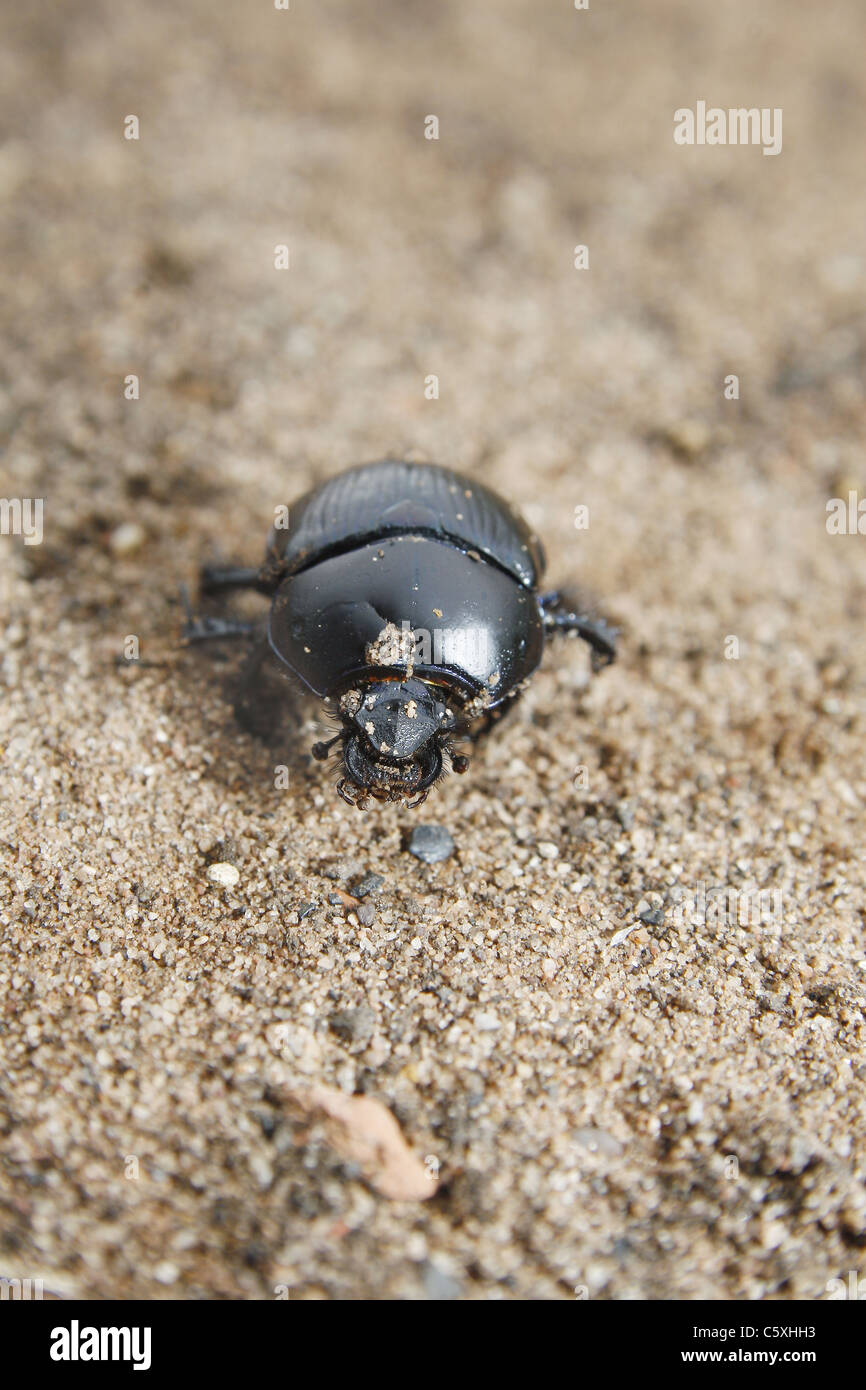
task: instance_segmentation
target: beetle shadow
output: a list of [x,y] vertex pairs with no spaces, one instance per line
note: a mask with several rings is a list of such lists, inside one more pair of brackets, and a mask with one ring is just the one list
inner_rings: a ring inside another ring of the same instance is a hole
[[[220,729],[220,736],[228,740],[240,730],[254,740],[261,755],[253,765],[238,755],[239,750],[235,747],[230,763],[219,760],[229,779],[239,770],[256,782],[265,777],[272,784],[274,761],[287,769],[290,783],[297,776],[309,776],[311,764],[310,748],[314,735],[303,731],[313,711],[311,697],[279,662],[264,637],[256,637],[239,663],[222,652],[214,662],[214,654],[208,654],[211,671],[218,670],[217,680],[223,698],[232,707]],[[197,658],[203,661],[205,654],[199,652]]]

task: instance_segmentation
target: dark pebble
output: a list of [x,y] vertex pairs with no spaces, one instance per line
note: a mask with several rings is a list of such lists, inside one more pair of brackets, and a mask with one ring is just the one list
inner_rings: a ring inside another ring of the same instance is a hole
[[375,895],[379,893],[385,881],[383,876],[375,873],[367,873],[355,884],[351,886],[350,890],[354,896],[360,899],[372,894]]
[[664,911],[661,909],[654,909],[639,915],[638,920],[648,926],[661,926],[664,920]]
[[408,851],[422,861],[431,864],[445,860],[454,852],[455,846],[453,838],[445,827],[437,825],[419,825],[413,829],[408,844]]

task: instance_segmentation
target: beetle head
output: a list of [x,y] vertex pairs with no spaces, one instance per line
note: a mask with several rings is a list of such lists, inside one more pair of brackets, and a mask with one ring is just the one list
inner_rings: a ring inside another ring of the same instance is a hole
[[[342,798],[362,809],[368,795],[382,801],[406,800],[410,805],[419,805],[443,771],[443,752],[448,750],[448,737],[458,721],[435,687],[420,679],[387,679],[375,678],[344,695],[340,703],[345,776],[337,787]],[[460,755],[450,754],[453,769],[463,772],[468,761]],[[327,746],[319,743],[313,748],[314,756],[326,756]]]

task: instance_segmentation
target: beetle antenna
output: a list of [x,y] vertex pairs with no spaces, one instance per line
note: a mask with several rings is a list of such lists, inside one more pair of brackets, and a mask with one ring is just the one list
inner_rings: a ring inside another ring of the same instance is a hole
[[327,759],[330,749],[339,741],[342,736],[342,731],[329,740],[324,742],[315,742],[310,751],[314,759],[323,760]]

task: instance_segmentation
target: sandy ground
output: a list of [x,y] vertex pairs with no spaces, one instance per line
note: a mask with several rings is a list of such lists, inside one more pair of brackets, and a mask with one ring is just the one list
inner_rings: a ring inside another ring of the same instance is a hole
[[[862,1263],[866,1229],[866,945],[864,941],[864,536],[827,534],[825,502],[864,487],[864,10],[857,1],[699,4],[406,3],[136,4],[104,1],[63,10],[8,6],[0,55],[3,497],[44,498],[43,543],[2,536],[0,1273],[89,1298],[600,1298],[816,1298]],[[258,562],[274,507],[351,463],[388,454],[441,460],[486,481],[523,507],[546,540],[551,580],[583,583],[623,631],[621,662],[592,681],[578,645],[552,650],[514,718],[419,811],[354,812],[307,751],[324,726],[316,707],[286,707],[270,746],[239,729],[231,711],[239,654],[179,649],[178,587],[208,558]],[[438,1188],[426,1201],[389,1199],[377,1172],[296,1098],[318,1086],[382,1102]],[[700,101],[783,109],[784,149],[675,146],[672,112]],[[406,854],[405,833],[417,822],[448,826],[456,853],[431,867]],[[356,907],[341,897],[370,872],[384,881]],[[236,865],[233,888],[207,878],[213,861]],[[709,887],[725,889],[726,917],[705,909]],[[126,638],[138,638],[140,662],[122,665]]]

